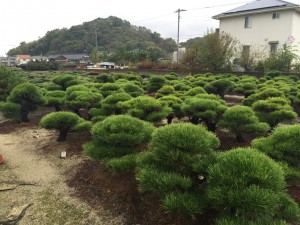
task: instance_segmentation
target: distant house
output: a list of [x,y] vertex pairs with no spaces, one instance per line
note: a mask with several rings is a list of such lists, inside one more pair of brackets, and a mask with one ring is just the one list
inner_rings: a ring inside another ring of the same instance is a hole
[[58,63],[66,63],[83,64],[87,64],[89,61],[89,56],[85,54],[58,54],[56,55],[52,55],[48,56],[48,60],[50,61],[54,61]]
[[22,55],[17,55],[15,61],[16,65],[20,65],[28,63],[30,60],[30,55],[26,55],[24,54]]
[[113,69],[115,68],[115,63],[111,62],[101,62],[98,64],[100,68]]
[[243,46],[243,50],[247,51],[251,51],[251,49],[259,49],[266,52],[274,53],[285,44],[291,45],[299,51],[294,52],[300,56],[300,9],[299,5],[280,0],[258,0],[214,16],[212,18],[219,20],[219,28],[220,32],[225,32],[236,38]]
[[30,59],[30,61],[48,61],[48,57],[44,56],[31,56]]

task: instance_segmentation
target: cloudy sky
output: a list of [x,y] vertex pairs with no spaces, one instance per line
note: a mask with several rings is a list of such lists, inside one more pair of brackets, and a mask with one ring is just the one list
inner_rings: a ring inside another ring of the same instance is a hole
[[[144,26],[149,29],[160,33],[162,37],[166,38],[170,37],[176,40],[177,34],[177,14],[174,12],[178,9],[185,9],[186,11],[181,13],[180,31],[180,41],[184,41],[190,38],[201,36],[209,29],[218,27],[218,21],[211,19],[212,16],[247,3],[252,1],[242,0],[173,0],[169,1],[157,0],[150,0],[146,1],[138,0],[49,0],[3,0],[0,5],[0,26],[1,30],[0,37],[0,56],[4,56],[8,50],[17,46],[23,41],[28,42],[32,41],[44,36],[47,31],[59,28],[69,28],[74,25],[78,25],[98,18],[106,18],[110,16],[115,16],[128,21],[133,25]],[[289,2],[300,4],[300,0],[289,0]]]

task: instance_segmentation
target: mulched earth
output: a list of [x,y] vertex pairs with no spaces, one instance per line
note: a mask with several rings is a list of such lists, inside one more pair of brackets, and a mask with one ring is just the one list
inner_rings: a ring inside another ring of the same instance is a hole
[[[207,212],[205,216],[200,216],[194,219],[185,218],[173,213],[166,213],[160,205],[159,198],[155,194],[150,192],[144,193],[139,192],[133,172],[118,174],[114,174],[107,169],[104,165],[97,161],[91,159],[87,159],[78,165],[75,172],[67,179],[67,184],[75,190],[75,195],[87,203],[93,208],[97,209],[100,205],[114,215],[122,215],[126,221],[126,225],[187,225],[200,224],[207,225],[212,224],[212,220],[213,216],[212,212]],[[19,123],[8,121],[0,124],[0,134],[10,133],[20,128],[27,128],[37,127],[42,116],[52,111],[47,108],[40,108],[38,113],[31,116],[29,123]],[[216,133],[220,140],[221,144],[219,150],[224,151],[234,148],[250,146],[251,141],[257,136],[253,135],[244,136],[246,142],[240,143],[236,143],[234,135],[222,130],[217,130]],[[68,155],[82,155],[82,145],[92,139],[90,133],[70,133],[67,138],[67,149]],[[295,200],[300,204],[300,188],[299,181],[290,183],[288,191]],[[44,153],[47,154],[47,148]]]

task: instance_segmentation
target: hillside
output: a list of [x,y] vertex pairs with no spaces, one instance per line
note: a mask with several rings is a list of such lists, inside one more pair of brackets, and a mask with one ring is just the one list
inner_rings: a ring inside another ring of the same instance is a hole
[[96,47],[96,36],[97,38],[97,45],[99,51],[115,52],[118,51],[144,50],[155,49],[159,51],[159,56],[163,57],[177,48],[174,40],[170,38],[166,39],[161,38],[160,34],[143,27],[131,25],[129,22],[116,17],[111,16],[107,18],[98,18],[92,21],[84,23],[80,25],[73,26],[70,28],[57,29],[47,32],[45,36],[35,41],[27,43],[23,42],[17,47],[10,50],[7,54],[10,56],[20,54],[41,55],[39,54],[47,55],[63,53],[82,53],[84,52],[88,54]]

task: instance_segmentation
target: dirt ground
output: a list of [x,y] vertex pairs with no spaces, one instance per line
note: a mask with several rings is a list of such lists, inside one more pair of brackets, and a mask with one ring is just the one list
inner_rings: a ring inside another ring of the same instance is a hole
[[[43,109],[30,116],[30,122],[18,124],[10,121],[0,123],[0,152],[4,157],[5,163],[0,166],[0,222],[12,220],[19,221],[19,225],[84,225],[109,225],[113,224],[124,225],[190,225],[197,224],[208,225],[212,224],[213,212],[207,212],[205,216],[200,216],[194,220],[183,218],[175,214],[168,214],[161,208],[157,196],[153,193],[139,193],[133,172],[118,174],[113,174],[99,162],[88,158],[82,155],[82,144],[92,139],[89,133],[69,133],[66,142],[61,143],[56,141],[57,132],[40,129],[38,125],[40,119],[49,109]],[[220,150],[224,151],[239,146],[248,146],[255,136],[245,136],[246,142],[242,143],[236,143],[233,135],[218,129],[217,134],[221,142]],[[300,203],[300,187],[298,182],[289,186],[289,193]],[[62,151],[66,151],[68,156],[64,159],[59,157]]]
[[60,158],[60,152],[70,147],[68,143],[60,143],[56,142],[56,133],[39,128],[34,122],[24,124],[17,124],[13,122],[0,123],[0,152],[4,159],[4,164],[0,165],[0,225],[6,221],[20,221],[19,225],[52,225],[56,224],[61,225],[68,224],[72,225],[77,224],[83,225],[98,224],[124,224],[122,216],[113,215],[99,205],[96,210],[74,195],[74,190],[66,184],[66,178],[72,176],[76,167],[85,160],[84,156],[75,154],[67,155],[67,159]]

